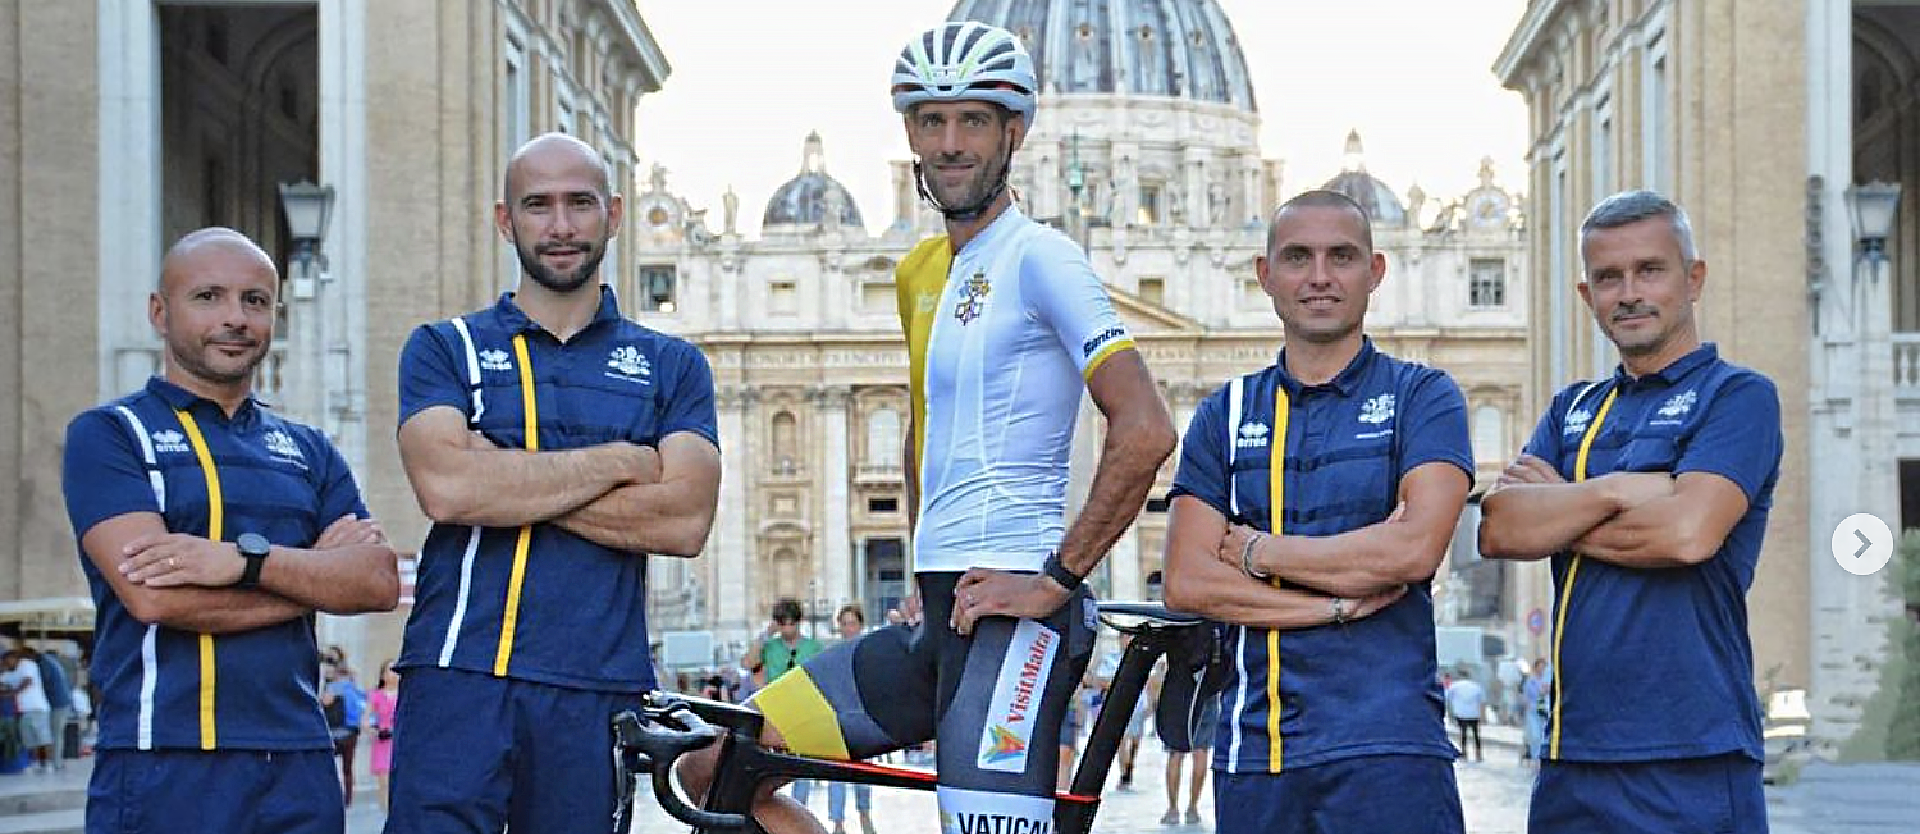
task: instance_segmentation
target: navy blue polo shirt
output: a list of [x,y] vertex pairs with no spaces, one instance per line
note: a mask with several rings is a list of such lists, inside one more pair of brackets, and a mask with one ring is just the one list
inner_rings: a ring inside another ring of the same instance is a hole
[[1783,449],[1778,392],[1766,376],[1721,360],[1710,342],[1656,372],[1635,379],[1620,369],[1608,380],[1573,385],[1557,394],[1525,448],[1573,481],[1579,448],[1591,432],[1586,477],[1621,471],[1709,472],[1726,477],[1745,493],[1749,506],[1716,554],[1700,566],[1639,570],[1581,558],[1562,552],[1551,560],[1556,597],[1553,623],[1564,623],[1554,638],[1555,697],[1549,728],[1549,758],[1589,761],[1640,761],[1708,756],[1736,752],[1761,760],[1761,714],[1752,679],[1753,660],[1745,596],[1753,581]]
[[[611,290],[603,287],[601,303],[590,324],[563,343],[527,316],[507,293],[491,308],[418,328],[404,348],[399,370],[401,425],[427,407],[458,408],[475,428],[503,448],[529,448],[528,422],[535,426],[538,450],[572,449],[619,441],[654,446],[666,435],[688,431],[718,445],[711,370],[695,346],[622,317]],[[598,545],[548,523],[530,525],[524,557],[520,553],[521,529],[434,524],[420,555],[414,603],[397,668],[439,666],[576,688],[622,692],[641,691],[655,686],[646,627],[646,559]],[[533,388],[534,414],[525,413],[523,389]]]
[[[249,397],[229,419],[218,405],[156,376],[139,392],[80,414],[68,425],[63,467],[63,492],[76,539],[102,521],[133,512],[158,512],[170,532],[209,537],[212,505],[195,428],[213,464],[221,497],[221,542],[252,531],[283,547],[311,547],[325,527],[345,514],[368,517],[359,490],[345,462],[321,431],[280,418]],[[100,688],[100,747],[110,749],[195,748],[277,750],[330,749],[331,743],[315,691],[319,674],[312,616],[241,633],[209,636],[136,621],[82,549],[79,558],[96,606],[96,647],[89,672]],[[211,641],[212,668],[202,667],[204,641]]]
[[[1285,370],[1284,351],[1276,364],[1222,387],[1199,405],[1186,434],[1172,496],[1192,495],[1237,523],[1285,535],[1330,536],[1386,520],[1398,502],[1400,479],[1417,466],[1439,460],[1473,473],[1464,397],[1447,373],[1379,353],[1369,338],[1352,362],[1328,383],[1304,387]],[[1214,766],[1232,772],[1276,772],[1366,755],[1405,754],[1450,758],[1455,754],[1445,734],[1437,676],[1432,599],[1428,583],[1418,583],[1399,601],[1370,617],[1342,625],[1284,631],[1228,625],[1223,638],[1233,669],[1222,698],[1221,727],[1215,739]],[[1283,449],[1281,525],[1273,524],[1273,460],[1275,448]],[[1284,411],[1275,410],[1280,395],[1287,401]]]

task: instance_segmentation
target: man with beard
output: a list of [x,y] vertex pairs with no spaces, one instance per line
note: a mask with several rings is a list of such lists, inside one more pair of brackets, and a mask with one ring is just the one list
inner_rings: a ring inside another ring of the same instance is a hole
[[165,368],[140,391],[78,415],[68,427],[63,473],[66,503],[97,612],[91,675],[100,692],[98,757],[91,776],[85,824],[89,834],[161,830],[244,832],[342,832],[345,822],[329,734],[314,690],[319,676],[313,615],[391,610],[399,597],[396,555],[367,513],[352,474],[323,432],[273,415],[252,394],[254,371],[271,345],[278,280],[272,261],[252,242],[233,230],[212,228],[185,235],[166,255],[159,286],[149,299],[150,322],[165,344]]
[[[751,702],[767,715],[763,743],[817,756],[860,760],[937,738],[938,803],[944,831],[1050,830],[1060,727],[1093,649],[1094,608],[1081,583],[1133,520],[1176,437],[1152,379],[1084,254],[1070,239],[1022,215],[1005,185],[1011,159],[1026,135],[1038,100],[1032,59],[1012,32],[976,22],[937,26],[910,41],[895,64],[891,91],[914,154],[921,195],[945,215],[947,234],[922,242],[897,268],[899,307],[909,352],[913,418],[905,439],[916,581],[927,611],[919,628],[885,628],[832,648],[757,694]],[[1070,443],[1083,389],[1107,418],[1107,431],[1088,501],[1070,527],[1064,521]],[[822,830],[804,808],[765,785],[753,813],[774,834]],[[709,783],[717,752],[711,748],[688,762],[682,776],[697,795]]]
[[1272,216],[1265,252],[1254,269],[1281,322],[1286,342],[1272,365],[1226,383],[1202,402],[1190,422],[1173,488],[1165,574],[1167,605],[1224,622],[1222,645],[1230,665],[1214,747],[1216,826],[1220,833],[1459,834],[1463,821],[1438,687],[1431,578],[1445,555],[1470,487],[1473,469],[1463,394],[1446,372],[1381,353],[1363,331],[1371,295],[1386,277],[1387,259],[1374,248],[1370,218],[1358,203],[1340,192],[1316,190],[1289,199]]
[[609,718],[638,693],[655,687],[645,618],[647,554],[693,556],[703,548],[715,511],[720,470],[711,371],[694,345],[624,318],[597,271],[623,213],[601,155],[579,140],[555,132],[522,145],[507,165],[503,198],[494,210],[498,232],[518,251],[523,280],[492,307],[417,328],[400,358],[399,448],[417,500],[434,524],[421,551],[416,597],[396,667],[406,678],[398,701],[389,833],[604,830],[616,805]]
[[1582,281],[1576,287],[1622,359],[1610,378],[1570,385],[1555,397],[1525,448],[1484,499],[1479,545],[1485,558],[1550,559],[1555,588],[1547,743],[1528,816],[1531,833],[1706,830],[1746,833],[1767,831],[1760,706],[1756,694],[1745,596],[1753,581],[1783,450],[1780,408],[1775,384],[1759,373],[1727,362],[1699,336],[1694,311],[1706,277],[1685,212],[1661,195],[1641,190],[1609,196],[1581,224]]

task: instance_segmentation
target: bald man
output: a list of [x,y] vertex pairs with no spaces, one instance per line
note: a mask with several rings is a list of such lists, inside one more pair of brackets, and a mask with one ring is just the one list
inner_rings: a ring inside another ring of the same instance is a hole
[[97,612],[91,677],[100,690],[98,756],[89,787],[86,831],[341,832],[345,819],[330,738],[314,691],[318,675],[313,613],[350,614],[393,609],[399,593],[395,554],[366,510],[351,472],[323,432],[271,413],[253,395],[254,372],[271,344],[278,281],[273,261],[239,232],[214,227],[187,234],[169,252],[149,304],[151,325],[164,342],[164,370],[139,391],[77,415],[67,429],[62,489]]
[[616,805],[609,719],[638,693],[655,687],[646,626],[646,554],[693,556],[703,548],[714,515],[720,469],[711,371],[694,345],[624,318],[598,270],[623,211],[599,152],[565,134],[546,134],[513,154],[495,216],[498,232],[517,252],[523,279],[491,307],[417,328],[400,358],[399,450],[419,504],[434,523],[421,553],[416,598],[396,667],[404,676],[397,713],[389,832],[606,831]]

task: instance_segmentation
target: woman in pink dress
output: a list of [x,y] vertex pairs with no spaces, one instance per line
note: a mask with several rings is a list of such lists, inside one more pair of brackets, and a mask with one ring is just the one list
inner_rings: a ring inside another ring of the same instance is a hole
[[369,694],[369,702],[375,738],[371,752],[371,769],[377,779],[383,811],[389,806],[390,775],[392,768],[393,736],[399,676],[392,668],[392,661],[388,660],[381,666],[377,688]]

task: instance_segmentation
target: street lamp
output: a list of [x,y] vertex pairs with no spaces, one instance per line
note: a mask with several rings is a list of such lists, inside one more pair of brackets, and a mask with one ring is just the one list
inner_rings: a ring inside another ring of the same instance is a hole
[[314,291],[313,268],[317,260],[324,271],[325,264],[320,255],[320,246],[325,236],[335,193],[333,188],[303,180],[297,183],[281,183],[278,187],[293,246],[291,260],[298,268],[292,282],[294,296],[301,299],[310,298]]
[[[1847,197],[1854,233],[1863,256],[1876,263],[1884,257],[1885,240],[1890,233],[1895,219],[1901,187],[1898,183],[1874,182],[1848,187]],[[1873,278],[1878,279],[1877,269]]]

